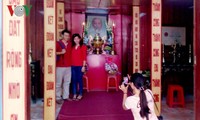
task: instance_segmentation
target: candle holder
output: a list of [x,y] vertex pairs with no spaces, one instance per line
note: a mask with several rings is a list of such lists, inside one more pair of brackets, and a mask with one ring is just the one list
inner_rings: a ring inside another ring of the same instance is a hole
[[176,48],[176,44],[174,44],[170,46],[173,48],[173,51],[169,52],[169,54],[172,54],[173,56],[173,63],[177,62],[176,61],[176,51],[177,53]]
[[162,62],[165,63],[165,52],[164,54],[165,45],[163,43],[162,55]]
[[191,43],[189,46],[189,63],[191,63]]
[[114,34],[112,32],[112,46],[111,55],[115,55],[115,48],[114,43],[115,45],[114,40]]
[[82,25],[82,38],[84,38],[85,32],[85,22],[83,22]]
[[28,58],[29,60],[28,59],[29,63],[30,65],[33,59],[32,58],[32,52],[31,43],[29,43],[29,56]]

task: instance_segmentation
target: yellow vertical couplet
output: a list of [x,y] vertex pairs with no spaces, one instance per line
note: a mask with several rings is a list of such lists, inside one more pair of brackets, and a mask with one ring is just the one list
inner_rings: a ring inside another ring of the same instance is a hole
[[63,29],[65,29],[64,13],[64,2],[57,2],[57,40],[61,39],[62,38],[61,33]]
[[152,0],[151,8],[152,12],[152,21],[151,25],[152,29],[151,38],[151,46],[152,44],[151,51],[151,83],[153,94],[154,94],[155,102],[158,108],[158,111],[155,107],[156,114],[159,115],[161,111],[161,27],[162,23],[161,20],[161,7],[162,5],[161,0]]
[[[3,102],[3,96],[2,91],[3,91],[2,87],[3,89],[2,84],[3,84],[2,77],[2,72],[3,66],[4,65],[0,64],[0,79],[1,77],[0,82],[0,94],[1,92],[0,97],[0,120],[3,120],[3,116],[2,111],[3,105],[2,100]],[[2,4],[0,4],[0,14],[1,12],[0,17],[0,29],[1,27],[0,32],[0,46],[1,44],[0,49],[0,56],[4,55],[2,53],[2,42],[3,42],[2,38],[3,40],[2,35],[2,31],[3,33],[2,28],[2,13],[3,7],[2,9]],[[3,58],[1,57],[0,57],[0,61],[1,63]],[[0,0],[0,3],[2,3],[2,0]]]
[[140,18],[139,14],[140,14],[139,6],[133,6],[133,73],[141,71],[140,70]]
[[15,1],[7,0],[3,0],[3,46],[3,99],[3,120],[26,120],[27,118],[26,114],[27,108],[26,110],[27,104],[27,97],[26,92],[27,84],[26,86],[27,78],[26,74],[27,68],[27,60],[25,54],[26,56],[26,40],[25,23],[25,19],[26,15],[22,12],[18,10],[24,10],[24,7],[21,5],[25,5],[25,0],[19,0]]
[[55,69],[56,66],[55,61],[55,51],[56,33],[56,1],[54,0],[44,0],[44,73],[45,71],[44,76],[44,120],[55,120],[55,107],[56,109],[55,102],[55,74],[56,76]]

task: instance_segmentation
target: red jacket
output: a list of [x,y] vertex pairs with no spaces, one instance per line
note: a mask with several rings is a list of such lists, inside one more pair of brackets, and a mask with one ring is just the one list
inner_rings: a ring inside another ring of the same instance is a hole
[[85,60],[86,62],[87,48],[85,45],[81,45],[83,46],[79,46],[76,50],[74,46],[72,49],[72,57],[71,62],[72,60],[72,66],[83,66],[83,61]]
[[[56,67],[70,67],[71,65],[71,51],[72,49],[71,42],[68,42],[67,46],[63,45],[65,46],[66,53],[62,55],[59,55],[59,59],[57,60],[56,61]],[[56,52],[61,52],[62,51],[62,47],[61,47],[60,43],[56,42]],[[61,40],[60,42],[63,44],[64,44]]]

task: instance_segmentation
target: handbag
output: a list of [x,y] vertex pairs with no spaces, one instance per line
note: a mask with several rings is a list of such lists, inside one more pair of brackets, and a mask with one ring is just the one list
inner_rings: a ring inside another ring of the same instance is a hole
[[[147,91],[150,93],[152,97],[154,102],[154,104],[156,107],[157,111],[159,111],[157,106],[155,102],[155,100],[152,94],[151,93],[152,92]],[[157,116],[158,120],[163,120],[163,116],[162,115],[158,115],[160,116]]]

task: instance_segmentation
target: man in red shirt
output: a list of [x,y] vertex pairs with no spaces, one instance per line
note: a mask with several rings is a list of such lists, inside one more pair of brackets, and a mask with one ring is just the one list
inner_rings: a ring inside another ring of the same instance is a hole
[[63,30],[62,33],[63,39],[60,40],[56,42],[56,56],[57,54],[56,63],[56,101],[58,104],[62,104],[64,99],[70,101],[71,99],[69,97],[69,89],[71,81],[71,49],[70,32],[67,30]]

